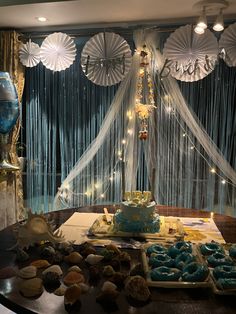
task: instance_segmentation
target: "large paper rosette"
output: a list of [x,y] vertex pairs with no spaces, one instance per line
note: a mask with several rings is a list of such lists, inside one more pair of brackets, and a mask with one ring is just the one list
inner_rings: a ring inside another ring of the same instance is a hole
[[54,33],[46,37],[41,46],[41,60],[45,67],[53,71],[61,71],[66,69],[70,67],[73,63],[75,59],[76,55],[76,47],[74,41],[71,37],[66,34],[58,32],[60,33]]
[[22,44],[19,50],[19,57],[22,64],[27,67],[33,67],[37,65],[40,61],[40,49],[39,45],[29,40],[26,44]]
[[196,81],[202,79],[212,72],[215,66],[216,61],[218,57],[218,43],[216,38],[212,32],[208,30],[205,30],[205,33],[200,35],[195,33],[192,25],[187,25],[179,28],[173,33],[169,37],[165,43],[163,51],[166,58],[166,68],[164,72],[163,70],[163,75],[169,71],[172,76],[179,80],[189,82]]
[[219,47],[222,52],[222,50],[224,51],[224,55],[223,57],[225,61],[228,66],[236,66],[236,22],[225,29],[220,38],[219,43]]
[[124,38],[121,37],[121,36],[111,32],[102,32],[104,33],[99,33],[91,38],[85,45],[82,51],[81,58],[81,62],[82,68],[85,74],[89,80],[98,85],[105,86],[110,86],[116,84],[124,79],[131,67],[132,57],[130,47]]

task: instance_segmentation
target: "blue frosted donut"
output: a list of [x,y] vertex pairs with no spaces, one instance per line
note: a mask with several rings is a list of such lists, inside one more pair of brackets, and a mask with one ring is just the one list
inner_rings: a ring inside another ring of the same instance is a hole
[[207,266],[194,262],[185,266],[183,270],[182,279],[184,281],[191,282],[195,282],[204,281],[207,277],[209,273],[209,270]]
[[151,246],[147,248],[147,254],[149,257],[152,253],[161,254],[166,254],[167,250],[166,248],[161,245],[155,244],[151,245]]
[[176,267],[180,269],[183,269],[185,266],[186,265],[196,260],[195,259],[195,258],[191,253],[183,252],[176,257],[174,262],[175,266]]
[[213,274],[216,279],[221,278],[235,278],[236,280],[236,266],[222,265],[223,266],[218,266],[213,269]]
[[219,278],[217,281],[217,286],[221,289],[235,289],[236,287],[236,279],[234,278]]
[[231,258],[226,256],[223,253],[217,252],[211,255],[207,258],[207,261],[210,266],[214,267],[222,265],[233,265],[233,262]]
[[180,241],[178,242],[176,242],[174,246],[173,244],[169,249],[168,252],[168,256],[169,254],[172,258],[176,258],[175,257],[183,252],[193,253],[192,252],[192,246],[190,242]]
[[149,261],[149,265],[153,268],[163,266],[169,267],[173,266],[174,262],[172,258],[169,255],[165,254],[155,254],[157,255],[150,256]]
[[230,247],[229,252],[230,257],[235,258],[236,258],[236,244],[234,244]]
[[160,266],[162,267],[158,267],[151,270],[150,275],[152,280],[155,281],[178,281],[181,276],[182,272],[179,269],[166,267],[164,266]]
[[217,243],[212,242],[210,243],[206,243],[201,245],[200,248],[201,253],[205,256],[206,255],[210,255],[214,253],[219,252],[224,253],[224,251],[221,245]]

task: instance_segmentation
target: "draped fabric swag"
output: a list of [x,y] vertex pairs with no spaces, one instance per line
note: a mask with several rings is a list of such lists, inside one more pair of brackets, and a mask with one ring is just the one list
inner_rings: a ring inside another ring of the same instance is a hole
[[[43,210],[47,211],[52,209],[51,205],[58,188],[79,159],[99,133],[100,128],[112,102],[119,86],[107,87],[99,87],[88,81],[82,72],[80,65],[80,53],[88,37],[76,38],[77,52],[77,57],[73,65],[65,71],[58,73],[54,73],[44,68],[41,64],[34,68],[26,69],[26,79],[24,99],[25,105],[25,133],[27,152],[27,192],[28,206],[37,211]],[[156,94],[158,108],[151,119],[149,131],[150,139],[156,143],[151,158],[146,143],[139,141],[131,153],[139,159],[133,162],[137,163],[138,175],[132,179],[137,183],[135,188],[142,190],[150,188],[147,166],[148,161],[156,170],[157,201],[162,204],[195,208],[200,208],[232,215],[236,215],[235,209],[236,197],[235,190],[229,182],[223,185],[220,177],[214,176],[209,172],[209,166],[213,166],[197,141],[192,137],[191,132],[176,112],[166,112],[165,87],[162,81],[156,76]],[[211,138],[221,151],[227,161],[236,169],[235,153],[236,149],[236,129],[235,88],[236,72],[235,68],[229,68],[223,61],[218,64],[213,72],[202,81],[191,83],[179,83],[179,87],[189,106],[201,122]],[[95,161],[86,168],[81,181],[77,184],[81,189],[73,189],[72,196],[75,202],[67,203],[62,203],[62,207],[94,203],[119,202],[121,197],[121,163],[118,158],[119,148],[122,148],[122,139],[126,138],[127,134],[126,112],[132,100],[127,97],[120,105],[120,110],[109,133],[112,140],[99,147],[99,152],[95,157]],[[108,180],[112,174],[113,181],[106,185],[102,191],[106,191],[105,198],[99,197],[99,192],[95,191],[92,198],[83,197],[89,186],[93,185],[100,179],[95,176],[103,170],[107,169],[105,163],[108,153],[110,157],[109,173],[104,174]],[[116,147],[116,151],[111,151],[112,145]],[[133,126],[137,132],[137,122]],[[187,137],[182,136],[186,133]]]

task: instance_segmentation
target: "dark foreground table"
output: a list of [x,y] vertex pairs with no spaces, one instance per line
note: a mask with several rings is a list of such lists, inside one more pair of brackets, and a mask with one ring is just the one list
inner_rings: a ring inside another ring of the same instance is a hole
[[[114,309],[114,313],[145,314],[161,313],[180,314],[216,314],[236,314],[236,306],[235,297],[231,296],[220,296],[212,294],[211,289],[168,289],[150,288],[152,294],[151,301],[145,305],[134,304],[125,297],[123,289],[117,300],[117,309]],[[19,279],[15,277],[10,279],[0,280],[0,303],[19,314],[30,313],[55,314],[66,313],[64,306],[64,298],[56,296],[52,293],[44,292],[38,299],[28,299],[21,296],[18,291]],[[8,248],[13,246],[15,242],[13,231],[13,225],[0,232],[0,268],[8,266],[16,266],[15,259],[15,253],[7,250]],[[236,218],[215,214],[213,219],[227,242],[236,243]],[[82,295],[81,300],[82,304],[79,313],[84,314],[94,314],[111,313],[104,310],[102,306],[96,302],[95,298],[101,287],[95,286],[89,293]],[[160,206],[157,208],[160,215],[190,217],[211,217],[209,212],[200,211],[188,209]],[[77,209],[70,209],[54,212],[49,214],[58,227],[67,220],[75,211],[86,212],[100,212],[104,206],[91,206]],[[137,250],[129,250],[134,260],[138,261],[140,257]],[[112,211],[116,207],[107,205],[106,207]],[[36,250],[33,247],[30,252],[34,255]]]

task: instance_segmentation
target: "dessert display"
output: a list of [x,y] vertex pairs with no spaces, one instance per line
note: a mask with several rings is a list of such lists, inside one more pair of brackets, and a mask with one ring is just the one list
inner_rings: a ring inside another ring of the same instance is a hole
[[207,243],[199,246],[199,250],[203,256],[209,267],[212,279],[214,291],[217,294],[236,294],[236,259],[234,253],[236,248],[235,244],[219,244],[215,242]]
[[145,191],[144,192],[138,191],[134,191],[132,192],[125,192],[125,201],[121,203],[121,209],[117,210],[116,214],[114,216],[114,222],[115,228],[119,231],[137,233],[155,233],[159,232],[160,228],[160,220],[159,216],[155,211],[156,202],[151,201],[151,191]]
[[[132,254],[133,250],[127,249],[119,249],[115,244],[109,244],[104,247],[96,247],[87,243],[77,246],[70,243],[43,243],[26,250],[25,253],[30,253],[26,261],[16,261],[14,268],[3,268],[4,275],[0,279],[11,281],[12,290],[22,298],[40,298],[42,294],[52,293],[59,297],[64,297],[64,307],[67,312],[76,311],[85,306],[89,294],[98,311],[101,306],[109,312],[114,308],[118,307],[116,300],[120,294],[140,302],[149,302],[150,292],[145,280],[141,275],[144,274],[141,264],[141,255]],[[62,259],[58,262],[57,256],[60,252]],[[39,258],[43,255],[44,259]]]
[[[173,241],[183,239],[184,235],[184,230],[183,225],[179,218],[168,216],[170,217],[159,216],[156,210],[156,203],[151,200],[151,191],[134,191],[132,192],[125,192],[125,201],[121,202],[115,214],[109,214],[107,209],[104,207],[104,215],[98,215],[98,217],[89,229],[89,235],[100,237],[102,236],[107,237],[107,236],[114,237],[125,237],[129,236],[136,237],[142,237],[148,239],[159,239],[164,240],[167,238]],[[105,255],[109,255],[107,251]]]
[[146,273],[148,286],[152,286],[170,288],[183,288],[206,287],[210,287],[209,274],[209,270],[205,262],[201,260],[196,247],[189,242],[179,241],[172,244],[167,243],[159,244],[146,244],[143,246],[142,253],[144,269]]

